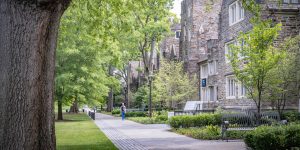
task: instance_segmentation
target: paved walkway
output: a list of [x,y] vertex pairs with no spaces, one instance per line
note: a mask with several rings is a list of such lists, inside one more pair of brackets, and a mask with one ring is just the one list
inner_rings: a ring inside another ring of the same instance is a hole
[[245,150],[245,143],[238,141],[231,142],[217,141],[206,141],[198,140],[181,135],[176,134],[167,130],[171,129],[166,125],[145,125],[126,120],[122,121],[120,118],[98,113],[97,112],[95,122],[97,125],[116,146],[121,150]]

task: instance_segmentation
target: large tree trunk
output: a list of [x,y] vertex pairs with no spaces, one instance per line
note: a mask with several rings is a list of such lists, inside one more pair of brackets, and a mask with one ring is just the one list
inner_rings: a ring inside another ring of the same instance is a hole
[[113,88],[110,88],[110,90],[108,98],[107,108],[107,112],[111,112],[113,109]]
[[62,107],[62,99],[58,99],[57,101],[58,107],[58,111],[57,120],[63,120]]
[[0,71],[1,69],[0,78],[0,149],[3,150],[42,150],[55,149],[55,140],[54,119],[53,106],[55,59],[55,51],[60,18],[62,14],[68,5],[69,0],[0,0]]

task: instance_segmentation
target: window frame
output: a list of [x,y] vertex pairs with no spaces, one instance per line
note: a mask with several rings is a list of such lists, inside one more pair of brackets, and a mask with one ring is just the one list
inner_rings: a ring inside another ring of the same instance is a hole
[[239,82],[238,87],[238,98],[246,98],[247,96],[247,90],[245,86],[242,82]]
[[[203,79],[208,78],[209,74],[209,70],[208,66],[209,68],[208,63],[203,63],[205,64],[201,64],[200,67],[200,71],[201,79]],[[204,68],[203,70],[204,66],[206,66],[206,74],[203,73],[203,72]]]
[[217,60],[211,60],[213,61],[209,61],[208,64],[208,75],[210,76],[218,74],[217,73]]
[[[181,31],[180,30],[176,30],[175,33],[175,39],[180,39],[181,35]],[[177,37],[177,33],[179,33],[179,37]]]
[[236,44],[236,41],[235,40],[231,40],[231,41],[225,43],[225,61],[227,64],[231,62],[230,61],[227,55],[230,53],[230,48],[231,50],[230,45],[232,44]]
[[[226,99],[236,99],[237,95],[236,91],[237,89],[237,81],[235,76],[233,75],[229,75],[231,76],[226,76],[226,89],[225,87],[226,95]],[[229,80],[235,81],[233,83],[229,83]],[[233,87],[230,87],[231,84],[233,84]],[[234,91],[229,91],[232,90]]]
[[231,26],[240,22],[244,20],[245,18],[245,9],[244,9],[240,0],[236,0],[236,1],[230,4],[228,8],[229,18],[228,16],[229,20],[229,26]]

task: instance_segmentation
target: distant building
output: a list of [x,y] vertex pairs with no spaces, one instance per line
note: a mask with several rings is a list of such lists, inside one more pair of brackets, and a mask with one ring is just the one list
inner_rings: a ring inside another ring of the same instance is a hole
[[[181,26],[182,29],[180,43],[179,58],[185,62],[185,69],[190,75],[195,74],[198,76],[199,90],[199,95],[198,100],[202,100],[204,109],[213,108],[220,106],[227,108],[245,108],[254,107],[253,101],[246,98],[246,91],[244,86],[236,80],[230,64],[226,56],[230,51],[229,45],[234,43],[236,38],[241,31],[245,32],[250,30],[252,26],[249,20],[253,16],[248,11],[244,10],[240,1],[238,0],[214,0],[213,2],[210,0],[184,0],[182,3]],[[281,22],[283,26],[279,37],[277,41],[282,41],[286,36],[298,35],[300,26],[299,0],[284,0],[282,5],[278,6],[278,2],[262,0],[260,2],[264,9],[263,13],[263,17],[273,19],[274,22]],[[287,106],[291,108],[295,108],[300,105],[298,101],[295,97],[291,96]]]
[[161,42],[160,47],[160,54],[161,58],[167,59],[170,60],[178,60],[179,58],[179,41],[181,34],[181,25],[179,24],[173,24],[171,27],[172,35],[167,37]]

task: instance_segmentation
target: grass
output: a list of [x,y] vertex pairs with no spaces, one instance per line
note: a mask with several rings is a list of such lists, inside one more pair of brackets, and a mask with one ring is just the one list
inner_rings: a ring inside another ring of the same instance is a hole
[[82,113],[78,113],[80,114],[64,114],[64,121],[58,121],[55,123],[57,148],[59,150],[113,150],[117,150],[117,149],[113,144],[99,129],[86,114]]

